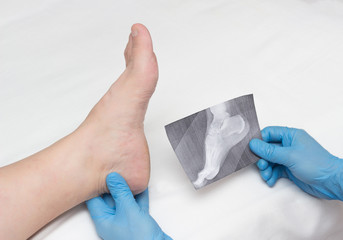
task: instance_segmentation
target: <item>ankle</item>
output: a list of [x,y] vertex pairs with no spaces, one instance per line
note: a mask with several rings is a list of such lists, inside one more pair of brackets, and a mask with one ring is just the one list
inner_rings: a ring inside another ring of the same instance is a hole
[[105,167],[101,165],[101,161],[95,161],[93,150],[94,152],[92,140],[94,136],[88,127],[83,124],[67,137],[71,143],[75,152],[75,158],[72,160],[76,162],[77,169],[75,169],[75,179],[81,179],[84,181],[80,187],[84,188],[87,195],[85,200],[86,200],[104,193],[106,189],[105,178],[102,178]]
[[[82,138],[82,141],[78,141],[84,146],[80,147],[86,152],[86,156],[84,160],[84,171],[87,172],[91,179],[92,193],[95,196],[108,192],[108,189],[106,185],[106,179],[107,175],[113,172],[119,173],[127,182],[134,195],[142,192],[147,188],[150,176],[150,157],[143,129],[141,128],[134,129],[134,128],[129,129],[125,127],[121,129],[116,129],[116,133],[114,136],[102,133],[100,131],[110,132],[110,130],[97,129],[99,124],[84,122],[73,134],[78,135],[78,138]],[[142,149],[134,146],[143,146],[147,147]]]

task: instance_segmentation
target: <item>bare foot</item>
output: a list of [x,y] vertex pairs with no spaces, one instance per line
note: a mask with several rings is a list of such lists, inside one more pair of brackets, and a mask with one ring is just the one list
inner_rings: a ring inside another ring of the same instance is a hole
[[77,131],[85,131],[87,137],[91,140],[87,143],[91,155],[94,173],[98,174],[98,195],[107,191],[105,180],[107,174],[114,171],[119,173],[125,178],[134,194],[140,193],[147,187],[150,176],[150,160],[148,147],[144,132],[144,127],[143,123],[149,100],[155,89],[158,78],[158,67],[156,57],[153,51],[152,41],[149,33],[145,26],[140,24],[136,24],[131,27],[131,32],[128,43],[124,52],[126,64],[126,69],[119,78],[95,106],[91,111],[86,119]]
[[158,77],[158,67],[149,32],[143,25],[137,24],[132,27],[130,37],[125,51],[126,69],[123,73],[91,111],[85,120],[77,130],[43,150],[13,164],[0,168],[0,239],[26,239],[51,220],[72,207],[100,194],[107,192],[105,177],[112,171],[120,173],[126,180],[135,194],[144,190],[147,186],[150,175],[150,163],[148,147],[144,133],[143,121],[149,100],[154,91]]

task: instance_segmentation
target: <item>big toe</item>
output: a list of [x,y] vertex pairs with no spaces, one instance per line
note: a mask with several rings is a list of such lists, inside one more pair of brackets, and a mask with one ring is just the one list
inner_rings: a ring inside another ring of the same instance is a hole
[[125,55],[127,70],[129,74],[132,78],[135,83],[140,85],[145,90],[154,92],[153,91],[156,85],[158,77],[158,67],[156,57],[153,51],[153,47],[152,40],[150,34],[148,30],[144,25],[140,24],[134,24],[131,28],[131,32],[127,46],[125,50]]
[[131,35],[132,44],[131,55],[127,56],[130,58],[131,56],[131,60],[139,59],[141,57],[148,57],[153,53],[153,49],[152,40],[150,34],[148,30],[144,25],[137,23],[138,24],[134,24],[131,28],[131,32],[130,37]]

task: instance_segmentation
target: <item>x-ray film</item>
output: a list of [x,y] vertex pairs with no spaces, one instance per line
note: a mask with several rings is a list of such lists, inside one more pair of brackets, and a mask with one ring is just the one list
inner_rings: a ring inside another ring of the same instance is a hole
[[260,129],[254,104],[253,95],[242,96],[211,107],[174,122],[165,126],[168,138],[184,170],[196,189],[201,188],[251,164],[256,162],[259,159],[250,151],[249,142],[252,138],[261,138]]

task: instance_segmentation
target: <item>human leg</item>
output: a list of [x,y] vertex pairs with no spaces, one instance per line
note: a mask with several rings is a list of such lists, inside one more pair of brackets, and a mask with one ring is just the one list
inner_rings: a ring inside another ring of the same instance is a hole
[[126,69],[119,78],[92,110],[85,121],[74,132],[47,148],[31,156],[13,164],[0,168],[0,239],[26,239],[51,220],[74,206],[82,202],[107,191],[105,180],[108,173],[115,171],[119,173],[124,177],[135,194],[144,190],[148,184],[150,173],[149,153],[143,127],[144,116],[148,105],[149,100],[154,91],[158,76],[157,63],[148,29],[141,25],[137,24],[132,27],[132,31],[125,51]]

